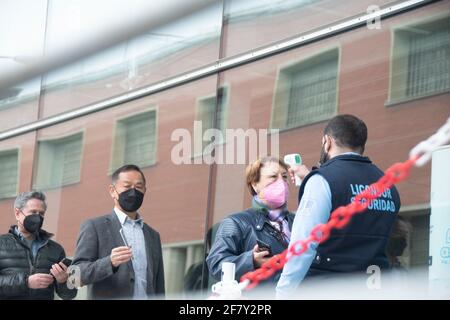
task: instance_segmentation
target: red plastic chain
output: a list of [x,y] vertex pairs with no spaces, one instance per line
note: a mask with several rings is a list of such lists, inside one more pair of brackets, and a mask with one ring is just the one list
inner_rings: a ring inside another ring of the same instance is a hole
[[239,281],[243,282],[248,280],[249,282],[245,289],[251,289],[258,285],[260,281],[267,279],[271,276],[278,270],[282,269],[286,263],[291,257],[300,255],[307,251],[311,242],[322,243],[328,239],[332,229],[340,229],[346,226],[350,221],[353,215],[364,212],[372,202],[376,199],[386,190],[390,188],[395,184],[406,179],[412,167],[419,157],[414,157],[402,163],[396,163],[386,170],[385,174],[381,178],[355,197],[353,202],[346,206],[342,206],[333,211],[330,216],[330,220],[325,224],[320,224],[314,227],[308,238],[296,242],[283,252],[274,256],[267,261],[257,270],[244,274]]

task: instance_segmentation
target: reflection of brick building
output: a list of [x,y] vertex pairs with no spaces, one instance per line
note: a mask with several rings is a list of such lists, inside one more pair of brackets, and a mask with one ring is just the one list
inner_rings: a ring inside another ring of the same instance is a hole
[[[13,194],[34,187],[45,189],[49,205],[45,225],[65,247],[68,254],[73,254],[80,223],[87,218],[109,212],[112,203],[107,190],[110,172],[123,162],[137,162],[143,166],[148,182],[148,192],[142,210],[143,218],[161,233],[162,239],[167,248],[165,257],[172,290],[179,289],[184,270],[203,257],[202,243],[207,217],[209,226],[230,213],[250,206],[250,198],[244,184],[244,165],[174,165],[171,160],[171,151],[176,142],[171,141],[171,133],[179,127],[192,131],[194,119],[209,122],[215,103],[214,94],[218,85],[227,97],[220,102],[225,128],[280,128],[280,154],[300,152],[305,163],[310,166],[318,160],[321,132],[327,119],[335,114],[352,113],[365,120],[369,129],[369,139],[365,153],[384,170],[393,162],[405,160],[411,147],[434,132],[449,115],[450,64],[449,5],[445,0],[382,20],[382,29],[372,30],[362,27],[295,49],[214,75],[79,118],[9,139],[0,142],[0,165],[12,174],[0,173],[1,177],[17,184],[0,201],[1,212],[0,229],[5,231],[14,221],[12,213]],[[223,41],[221,55],[237,54],[249,49],[294,35],[293,25],[302,30],[319,28],[324,20],[315,12],[320,6],[311,5],[257,19],[251,15],[229,20],[221,37],[203,42],[176,52],[165,59],[142,65],[143,82],[147,84],[215,60],[219,57],[219,41]],[[117,84],[125,75],[125,71],[118,74],[47,89],[40,98],[0,110],[0,120],[9,129],[19,116],[34,121],[38,116],[44,118],[122,93]],[[425,264],[428,254],[428,226],[430,183],[430,166],[412,171],[411,177],[399,186],[403,206],[402,214],[410,219],[415,227],[412,239],[411,264]],[[336,21],[365,11],[366,3],[355,1],[355,11],[344,13],[334,7],[329,21]],[[296,190],[291,187],[290,210],[296,209]],[[264,43],[260,43],[261,33],[267,33]],[[310,24],[299,18],[306,14]],[[379,1],[380,6],[390,1]]]
[[[450,114],[448,89],[450,84],[448,44],[449,5],[441,2],[384,20],[380,30],[357,29],[331,38],[226,72],[222,77],[222,81],[230,86],[231,94],[229,112],[240,116],[229,116],[228,127],[241,127],[246,124],[254,128],[267,128],[275,121],[278,127],[284,123],[289,127],[289,112],[291,93],[299,81],[294,78],[302,73],[312,75],[322,72],[320,68],[334,58],[338,63],[334,106],[328,101],[331,109],[325,110],[330,115],[337,113],[352,113],[365,120],[369,129],[369,139],[365,153],[384,170],[393,163],[407,158],[409,150],[416,144],[433,133]],[[412,253],[407,258],[412,265],[426,265],[428,260],[428,237],[430,182],[430,166],[414,170],[408,180],[398,185],[402,199],[402,214],[411,220],[415,231],[412,235]],[[299,127],[287,128],[280,133],[280,154],[300,152],[308,165],[316,164],[319,155],[321,132],[325,122]],[[246,192],[244,185],[228,196],[217,195],[216,211],[226,213],[238,209],[231,200]],[[216,187],[224,191],[220,185],[225,177],[237,179],[243,176],[244,169],[223,167],[218,170],[219,180]],[[417,33],[434,34],[426,46],[424,40],[417,40],[412,30]],[[296,191],[292,188],[291,203],[294,210],[296,202]],[[250,197],[246,194],[244,207],[249,205]],[[305,61],[310,70],[301,69]],[[240,42],[234,38],[232,42],[236,45]],[[238,34],[238,23],[233,34]],[[413,52],[407,46],[416,46]],[[427,87],[426,77],[431,78]],[[243,125],[242,118],[249,120]],[[408,58],[410,65],[404,65]],[[323,113],[318,115],[319,122]],[[444,45],[442,38],[447,39]],[[431,67],[439,63],[439,67]]]

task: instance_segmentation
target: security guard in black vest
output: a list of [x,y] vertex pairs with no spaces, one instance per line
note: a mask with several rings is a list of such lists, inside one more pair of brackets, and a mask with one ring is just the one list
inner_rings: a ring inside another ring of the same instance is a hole
[[[330,214],[338,207],[347,205],[352,202],[355,196],[383,176],[383,172],[363,155],[367,138],[367,127],[363,121],[353,115],[338,115],[330,120],[324,130],[319,166],[310,171],[304,166],[295,167],[291,168],[291,175],[298,174],[303,180],[299,193],[299,206],[292,229],[291,238],[291,244],[299,240],[307,238],[314,227],[318,224],[327,223],[330,218]],[[369,266],[377,266],[382,269],[389,268],[389,261],[385,251],[390,232],[400,207],[400,198],[396,188],[392,187],[371,203],[367,210],[352,217],[350,223],[342,229],[334,229],[331,233],[329,239],[320,245],[312,244],[306,252],[300,256],[293,257],[285,266],[277,286],[277,298],[291,298],[292,291],[296,289],[305,277],[317,275],[327,275],[366,271]]]

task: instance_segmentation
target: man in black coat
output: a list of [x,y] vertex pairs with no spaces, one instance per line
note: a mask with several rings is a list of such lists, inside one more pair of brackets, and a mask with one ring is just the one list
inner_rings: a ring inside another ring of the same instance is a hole
[[45,195],[37,191],[20,193],[15,201],[14,208],[17,225],[12,225],[8,233],[0,236],[0,299],[54,299],[54,291],[63,299],[72,299],[77,295],[77,290],[67,285],[68,274],[66,265],[61,262],[66,256],[62,246],[50,239],[53,235],[41,229],[46,209]]

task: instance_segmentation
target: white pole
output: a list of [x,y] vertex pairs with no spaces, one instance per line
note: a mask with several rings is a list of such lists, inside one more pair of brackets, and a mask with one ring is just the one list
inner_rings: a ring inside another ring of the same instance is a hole
[[212,299],[217,299],[232,300],[241,298],[241,289],[238,283],[235,279],[235,264],[228,262],[222,262],[222,274],[221,281],[211,286],[212,291],[216,296],[210,298]]
[[222,274],[221,281],[224,283],[229,283],[234,281],[235,279],[235,263],[225,262],[223,263],[222,264]]
[[432,152],[431,197],[430,237],[429,250],[430,254],[429,281],[431,294],[436,297],[445,298],[450,298],[450,146],[447,145],[439,148]]

